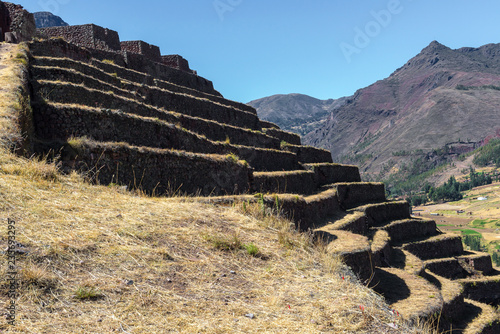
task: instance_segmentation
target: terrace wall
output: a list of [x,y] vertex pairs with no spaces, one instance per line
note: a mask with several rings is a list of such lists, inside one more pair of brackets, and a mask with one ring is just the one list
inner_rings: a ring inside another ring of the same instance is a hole
[[194,71],[190,69],[188,61],[186,59],[179,55],[166,55],[161,57],[161,62],[165,65],[186,72],[191,73],[195,73]]
[[113,51],[117,52],[121,51],[121,47],[118,32],[92,24],[83,25],[60,27],[56,27],[37,29],[37,31],[43,38],[54,38],[61,37],[70,43],[86,48],[98,50]]
[[121,50],[125,52],[129,52],[143,55],[146,58],[152,61],[158,62],[162,62],[162,59],[159,47],[154,45],[149,44],[143,41],[137,40],[139,41],[125,41],[121,42]]
[[0,2],[0,41],[8,40],[12,42],[19,42],[31,40],[35,34],[36,28],[34,17],[32,14],[24,10],[22,6],[9,3]]

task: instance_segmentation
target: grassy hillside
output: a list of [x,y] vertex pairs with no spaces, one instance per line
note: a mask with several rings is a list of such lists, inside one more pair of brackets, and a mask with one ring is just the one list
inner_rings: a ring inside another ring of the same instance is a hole
[[[425,333],[430,332],[409,326],[389,309],[383,298],[360,283],[339,259],[326,256],[325,246],[292,229],[292,223],[261,208],[259,204],[225,207],[203,204],[192,198],[153,198],[115,186],[95,186],[85,181],[85,177],[77,174],[63,175],[53,163],[35,158],[25,158],[12,154],[8,148],[20,134],[17,116],[26,111],[21,105],[22,96],[23,50],[19,47],[1,45],[0,125],[2,133],[0,153],[0,220],[3,225],[0,241],[1,249],[8,249],[7,226],[8,220],[16,222],[16,270],[18,280],[17,297],[13,299],[17,305],[16,327],[0,321],[0,331],[8,333],[160,333],[171,332],[194,333],[307,333],[330,332],[361,333]],[[11,302],[5,264],[0,273],[0,302],[4,308]],[[3,263],[7,263],[7,254],[3,251]]]

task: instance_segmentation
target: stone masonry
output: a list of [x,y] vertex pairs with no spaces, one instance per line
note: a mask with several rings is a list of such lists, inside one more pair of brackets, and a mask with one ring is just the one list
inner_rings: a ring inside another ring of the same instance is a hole
[[157,62],[161,62],[162,58],[161,57],[160,48],[157,46],[149,44],[143,41],[125,41],[121,42],[121,50],[125,52],[130,52],[144,55],[148,59]]
[[188,61],[186,59],[179,55],[167,55],[161,57],[161,61],[163,64],[173,68],[175,68],[185,72],[197,74],[195,73],[197,72],[190,69]]
[[0,42],[5,41],[15,43],[31,40],[36,31],[36,27],[33,14],[30,13],[24,10],[22,6],[0,1]]
[[197,72],[190,69],[188,61],[179,55],[170,55],[162,56],[158,46],[152,45],[140,40],[134,41],[126,41],[120,42],[118,32],[92,24],[85,25],[43,28],[36,30],[38,35],[44,39],[61,37],[66,41],[72,44],[89,49],[95,50],[116,52],[121,54],[130,62],[134,62],[134,55],[141,55],[148,60],[191,74],[197,75]]
[[37,29],[37,31],[43,38],[51,38],[62,37],[68,42],[85,48],[108,51],[121,51],[120,39],[118,33],[115,31],[92,24],[85,24],[87,25],[82,25],[63,27],[56,27]]

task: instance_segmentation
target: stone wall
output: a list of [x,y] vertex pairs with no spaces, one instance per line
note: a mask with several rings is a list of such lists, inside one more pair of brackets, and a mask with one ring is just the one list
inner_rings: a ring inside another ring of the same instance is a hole
[[[202,77],[166,66],[161,63],[154,62],[148,59],[144,55],[127,52],[122,53],[120,48],[120,52],[106,50],[84,49],[75,44],[71,44],[61,39],[50,39],[31,43],[30,48],[34,55],[43,56],[68,58],[83,62],[92,63],[92,58],[100,61],[105,60],[111,61],[113,64],[100,63],[95,65],[108,72],[116,73],[120,76],[132,81],[140,82],[145,79],[144,74],[151,76],[149,84],[153,84],[152,80],[156,78],[165,81],[221,97],[221,94],[214,89],[212,82]],[[127,78],[134,73],[129,70],[134,70],[137,78]],[[71,28],[69,27],[59,27],[57,28],[46,28],[48,29]],[[52,37],[57,37],[58,33],[54,33]],[[38,29],[37,31],[45,31],[46,29]]]
[[198,194],[203,196],[218,195],[238,194],[247,192],[251,181],[251,172],[250,168],[229,158],[224,159],[216,156],[196,154],[170,150],[151,149],[120,144],[111,145],[82,140],[81,142],[71,145],[67,143],[47,143],[37,142],[36,152],[60,152],[60,164],[62,171],[70,173],[73,169],[81,172],[93,181],[102,184],[113,184],[125,185],[129,189],[140,189],[149,194],[162,195],[177,193]]
[[4,42],[4,35],[6,32],[10,32],[10,24],[11,22],[8,10],[4,3],[0,1],[0,42]]
[[22,6],[9,3],[0,2],[0,41],[19,42],[31,40],[35,34],[36,28],[34,17],[32,14],[24,10]]
[[41,37],[48,38],[54,38],[61,37],[68,42],[79,46],[97,50],[112,51],[118,52],[121,51],[120,39],[118,33],[115,31],[92,24],[88,24],[86,25],[82,25],[62,27],[56,27],[37,29],[37,33],[39,33]]
[[161,57],[161,62],[165,65],[186,72],[190,73],[194,73],[196,72],[190,69],[188,61],[181,56],[179,55],[167,55]]
[[130,52],[143,55],[148,59],[157,62],[161,62],[162,60],[160,50],[158,46],[148,44],[148,43],[138,40],[140,41],[125,41],[121,42],[121,50],[126,52]]

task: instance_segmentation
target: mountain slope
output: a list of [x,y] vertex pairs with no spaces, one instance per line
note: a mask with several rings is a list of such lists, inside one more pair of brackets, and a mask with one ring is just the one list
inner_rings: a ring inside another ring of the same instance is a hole
[[51,14],[53,13],[47,12],[35,12],[34,14],[36,26],[38,28],[58,27],[61,26],[68,26],[69,24],[64,21],[61,17]]
[[306,95],[298,94],[290,94],[286,95],[275,95],[252,101],[247,103],[256,109],[260,118],[274,123],[278,125],[284,130],[291,131],[301,135],[305,134],[320,126],[324,123],[334,109],[337,108],[345,103],[346,98],[337,99],[321,100]]
[[488,136],[496,136],[500,119],[498,109],[500,105],[500,63],[500,44],[491,44],[478,48],[462,48],[455,51],[435,41],[387,78],[358,91],[320,127],[305,136],[304,143],[330,149],[335,160],[345,162],[354,162],[360,164],[366,173],[374,175],[385,174],[418,157],[431,158],[433,150],[445,148],[448,153],[454,153],[450,146],[459,147],[463,146],[476,147]]

